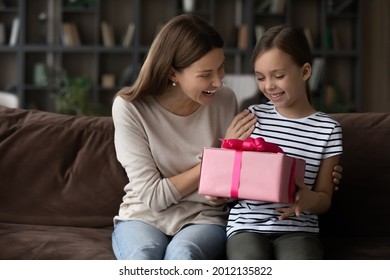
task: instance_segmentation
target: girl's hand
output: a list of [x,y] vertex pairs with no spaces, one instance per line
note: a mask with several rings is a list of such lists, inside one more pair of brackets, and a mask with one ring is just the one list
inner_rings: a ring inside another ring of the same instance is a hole
[[255,127],[256,119],[255,115],[250,112],[250,111],[246,109],[243,111],[235,116],[227,130],[225,137],[225,139],[237,139],[244,140],[250,136],[253,131]]
[[308,209],[310,208],[311,196],[314,193],[302,182],[298,182],[297,180],[296,184],[297,188],[298,188],[295,194],[294,204],[290,207],[282,208],[277,208],[276,210],[282,213],[280,217],[279,216],[279,220],[283,220],[291,216],[300,216],[303,211]]

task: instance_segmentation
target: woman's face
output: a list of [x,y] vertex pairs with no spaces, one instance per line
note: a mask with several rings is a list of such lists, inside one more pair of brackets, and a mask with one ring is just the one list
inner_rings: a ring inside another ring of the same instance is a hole
[[272,48],[259,55],[255,61],[254,68],[258,86],[265,96],[274,104],[276,108],[289,107],[303,103],[300,102],[306,102],[306,81],[310,75],[311,71],[310,65],[306,64],[302,67],[298,66],[292,59],[290,56],[277,48]]
[[224,66],[225,57],[222,48],[216,48],[207,53],[207,54],[180,72],[175,72],[175,78],[174,80],[178,85],[183,93],[189,98],[199,104],[206,105],[210,103],[213,99],[213,97],[218,89],[223,85],[222,81],[225,73]]

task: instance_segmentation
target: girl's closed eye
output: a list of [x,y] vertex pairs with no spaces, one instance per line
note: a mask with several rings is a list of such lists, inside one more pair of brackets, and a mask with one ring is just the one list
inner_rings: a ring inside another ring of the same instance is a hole
[[262,76],[258,76],[255,78],[259,81],[262,81],[266,79]]

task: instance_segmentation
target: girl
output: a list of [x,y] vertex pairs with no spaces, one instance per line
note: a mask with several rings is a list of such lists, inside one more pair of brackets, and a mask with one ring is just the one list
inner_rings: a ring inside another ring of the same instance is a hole
[[328,210],[331,204],[333,185],[331,173],[333,166],[337,165],[342,151],[342,136],[340,124],[327,115],[314,109],[310,103],[308,81],[312,72],[311,63],[311,52],[307,41],[301,30],[286,26],[277,26],[267,30],[255,47],[252,59],[252,64],[259,88],[269,100],[267,104],[253,105],[248,108],[257,116],[257,123],[251,137],[263,137],[266,141],[275,143],[281,147],[287,155],[301,158],[306,161],[305,177],[304,182],[296,182],[298,188],[293,205],[276,204],[257,201],[239,201],[230,212],[227,229],[227,255],[229,259],[321,259],[323,255],[322,247],[318,237],[319,229],[317,215],[323,213]]

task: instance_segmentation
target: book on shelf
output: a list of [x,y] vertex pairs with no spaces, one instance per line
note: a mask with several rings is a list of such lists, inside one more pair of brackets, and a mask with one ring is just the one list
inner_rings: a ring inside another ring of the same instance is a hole
[[327,27],[324,34],[325,38],[325,47],[328,49],[332,49],[337,50],[341,48],[340,44],[339,35],[336,27]]
[[331,2],[327,5],[329,5],[329,9],[332,14],[337,15],[341,13],[356,0],[331,0],[333,1],[328,1]]
[[135,28],[135,24],[130,22],[127,28],[123,38],[122,45],[124,47],[130,47],[132,45],[134,37]]
[[309,80],[309,85],[310,91],[317,91],[319,87],[324,71],[325,63],[325,59],[321,57],[315,57],[312,64],[312,74]]
[[238,43],[238,31],[239,27],[235,25],[233,25],[229,28],[229,32],[227,37],[226,35],[225,43],[226,47],[236,48]]
[[248,26],[247,24],[243,24],[239,26],[238,31],[238,40],[237,45],[238,49],[242,50],[246,50],[248,47],[248,35],[249,37],[248,30]]
[[65,46],[79,46],[81,43],[80,37],[76,23],[64,22],[62,26],[62,41]]
[[19,37],[20,23],[20,19],[16,17],[16,18],[13,19],[10,36],[9,45],[11,46],[15,46],[17,43]]
[[268,12],[271,6],[272,2],[272,0],[262,0],[258,5],[256,9],[256,12],[259,13],[264,13]]
[[272,0],[272,2],[270,6],[269,10],[271,14],[282,14],[284,12],[285,6],[285,0]]
[[0,45],[4,45],[6,42],[6,36],[5,25],[4,23],[0,23]]
[[336,87],[331,84],[327,84],[325,87],[325,93],[323,98],[323,102],[326,107],[329,108],[333,107],[335,104],[339,102],[339,98],[338,93],[336,90]]
[[122,70],[118,83],[118,86],[122,87],[129,86],[132,81],[132,78],[134,73],[134,69],[133,65],[130,64]]
[[101,80],[101,87],[105,89],[110,89],[115,87],[115,75],[110,73],[106,73],[102,75]]
[[265,31],[265,26],[261,25],[255,25],[255,34],[256,42],[260,40]]
[[75,23],[71,23],[71,31],[74,44],[74,46],[78,46],[81,45],[81,42],[79,33],[77,25]]
[[72,39],[72,35],[70,25],[69,23],[64,23],[63,22],[62,27],[61,37],[63,45],[68,46],[72,45],[73,43]]
[[312,51],[315,49],[314,43],[311,32],[309,27],[305,27],[303,28],[304,34],[308,42],[309,46]]
[[106,47],[114,47],[115,45],[115,38],[112,24],[111,24],[104,21],[102,22],[101,23],[101,28],[103,45]]
[[325,85],[324,95],[323,95],[321,100],[322,110],[323,110],[329,113],[337,113],[350,112],[354,110],[353,105],[350,101],[346,100],[343,98],[343,94],[337,82],[336,81],[332,81],[332,82]]
[[331,31],[332,35],[332,41],[333,49],[337,50],[341,48],[339,37],[337,30],[335,27],[332,27]]

